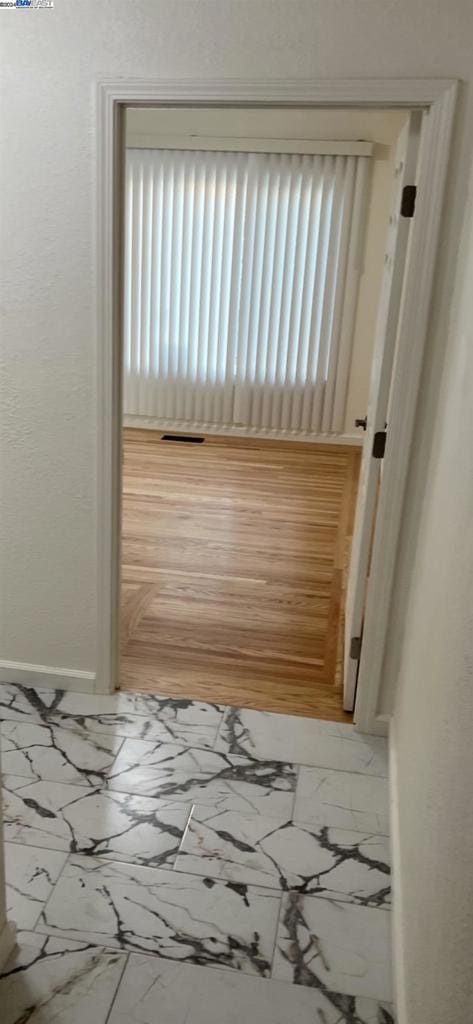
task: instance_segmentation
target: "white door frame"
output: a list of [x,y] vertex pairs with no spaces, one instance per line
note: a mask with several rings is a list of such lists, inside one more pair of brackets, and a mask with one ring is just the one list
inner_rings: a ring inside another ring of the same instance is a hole
[[411,228],[399,321],[400,340],[392,384],[392,408],[374,540],[355,713],[356,724],[363,732],[386,732],[386,723],[377,716],[377,710],[405,490],[409,465],[419,382],[430,309],[443,195],[446,177],[457,84],[453,79],[256,80],[159,80],[119,79],[99,82],[97,90],[97,131],[98,153],[97,182],[97,304],[98,498],[97,529],[98,657],[96,692],[111,693],[118,681],[119,658],[121,441],[122,283],[123,111],[130,106],[181,106],[226,105],[408,109],[423,108],[428,114],[423,120],[417,181],[418,191],[415,215]]
[[417,168],[422,120],[423,115],[417,110],[407,114],[404,127],[397,141],[394,162],[394,177],[389,220],[384,249],[384,265],[378,303],[366,416],[363,455],[361,463],[345,603],[343,705],[346,710],[354,710],[360,662],[360,655],[357,648],[362,642],[371,546],[375,521],[378,490],[382,480],[383,460],[372,457],[376,433],[382,434],[390,417],[389,402],[396,352],[400,308],[408,245],[413,219],[401,216],[403,189],[417,181]]

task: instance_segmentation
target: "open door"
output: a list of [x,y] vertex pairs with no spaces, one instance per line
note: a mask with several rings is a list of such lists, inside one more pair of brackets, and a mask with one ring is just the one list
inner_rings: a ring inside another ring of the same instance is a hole
[[378,492],[381,481],[382,463],[387,435],[387,423],[391,383],[396,349],[397,329],[409,232],[415,199],[416,172],[422,113],[414,110],[400,136],[395,165],[395,185],[392,211],[389,221],[383,276],[377,322],[365,435],[346,599],[344,675],[344,709],[350,712],[354,709],[371,549]]

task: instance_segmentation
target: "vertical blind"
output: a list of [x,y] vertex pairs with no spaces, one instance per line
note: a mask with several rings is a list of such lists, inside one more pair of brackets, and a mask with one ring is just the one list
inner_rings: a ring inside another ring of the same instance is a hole
[[124,413],[158,420],[234,426],[306,433],[342,432],[350,361],[369,158],[362,156],[127,149],[126,161]]

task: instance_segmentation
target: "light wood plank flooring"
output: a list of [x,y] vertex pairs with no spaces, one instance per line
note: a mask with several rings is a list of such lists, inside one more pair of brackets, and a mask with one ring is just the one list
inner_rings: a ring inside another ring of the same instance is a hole
[[163,443],[158,433],[126,429],[124,437],[122,552],[122,689],[149,691],[175,696],[344,721],[351,720],[342,710],[340,677],[344,579],[352,530],[359,466],[358,449],[331,445],[288,445],[207,438],[204,444]]

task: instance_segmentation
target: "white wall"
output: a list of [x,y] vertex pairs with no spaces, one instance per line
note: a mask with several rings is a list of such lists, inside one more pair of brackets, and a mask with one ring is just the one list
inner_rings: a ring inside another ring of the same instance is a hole
[[398,847],[400,854],[401,899],[396,914],[403,933],[404,996],[399,1024],[465,1024],[473,1019],[473,742],[473,475],[471,449],[473,427],[473,194],[464,234],[462,267],[455,293],[446,364],[433,439],[434,445],[423,505],[406,614],[406,625],[400,659],[391,735],[397,783]]
[[194,110],[182,108],[172,109],[132,108],[126,112],[126,139],[129,146],[155,145],[163,135],[168,137],[183,135],[228,137],[366,140],[375,143],[371,165],[370,196],[364,244],[363,265],[354,328],[352,358],[347,393],[344,434],[355,436],[362,442],[362,433],[354,427],[354,418],[366,415],[377,308],[382,275],[386,235],[393,189],[396,143],[407,115],[400,111],[366,111],[293,109],[289,110],[252,110],[247,108]]
[[[471,74],[471,10],[468,0],[445,5],[443,0],[400,0],[395,4],[325,0],[289,3],[284,0],[188,0],[102,0],[60,1],[52,11],[3,12],[1,41],[1,126],[6,144],[1,169],[0,194],[10,198],[2,207],[3,269],[2,352],[8,384],[0,409],[2,516],[0,551],[1,607],[0,656],[8,661],[95,672],[96,662],[96,485],[95,481],[96,351],[94,268],[95,82],[107,76],[362,76]],[[465,161],[457,161],[455,219],[461,216]],[[443,241],[453,263],[457,244],[453,223]],[[468,148],[471,143],[471,100],[457,126],[460,133],[469,124]]]

